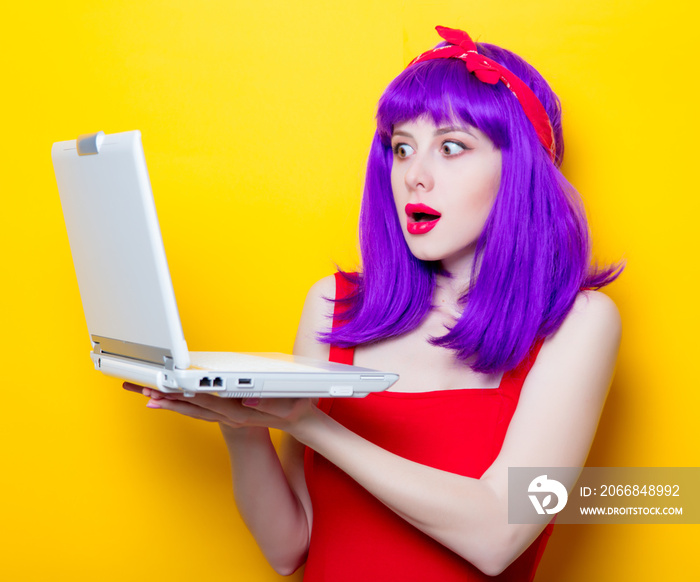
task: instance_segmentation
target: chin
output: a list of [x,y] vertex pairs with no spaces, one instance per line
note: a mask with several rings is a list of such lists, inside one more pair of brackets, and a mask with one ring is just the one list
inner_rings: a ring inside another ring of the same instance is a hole
[[437,262],[441,263],[443,268],[453,273],[470,272],[476,246],[475,242],[463,248],[430,248],[425,245],[409,244],[408,246],[411,253],[415,258],[425,262]]
[[437,262],[442,261],[445,257],[444,253],[441,253],[434,250],[419,248],[411,247],[409,244],[409,249],[412,255],[417,259],[427,262]]

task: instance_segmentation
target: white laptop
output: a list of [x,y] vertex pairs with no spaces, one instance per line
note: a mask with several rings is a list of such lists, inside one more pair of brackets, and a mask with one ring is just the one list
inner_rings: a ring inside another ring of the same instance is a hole
[[106,135],[102,132],[52,144],[52,158],[84,311],[93,348],[90,354],[96,368],[105,374],[168,392],[183,392],[187,395],[204,392],[230,397],[355,397],[387,389],[399,378],[396,374],[282,354],[261,354],[214,352],[189,352],[184,338],[158,222],[139,130]]

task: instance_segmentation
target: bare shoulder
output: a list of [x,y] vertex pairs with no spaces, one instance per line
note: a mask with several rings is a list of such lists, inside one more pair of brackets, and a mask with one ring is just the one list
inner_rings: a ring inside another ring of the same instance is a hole
[[[315,301],[324,299],[325,298],[334,298],[336,286],[334,275],[329,275],[322,278],[312,285],[307,295],[307,303],[310,299]],[[323,301],[324,306],[329,302]]]
[[542,351],[545,359],[548,352],[557,352],[560,356],[566,353],[604,357],[606,356],[616,358],[620,343],[622,326],[619,311],[614,302],[606,294],[596,291],[586,291],[579,293],[570,312],[557,332],[546,341]]
[[331,275],[318,281],[312,286],[307,294],[302,312],[294,346],[294,354],[319,359],[327,359],[329,354],[329,346],[318,341],[317,334],[330,328],[333,310],[333,303],[327,300],[335,297],[335,277]]
[[546,339],[537,358],[524,383],[518,404],[503,446],[500,466],[583,466],[593,438],[614,372],[620,343],[621,331],[620,315],[613,301],[601,292],[586,291],[578,295],[570,312],[559,329]]
[[330,318],[333,313],[333,303],[327,299],[334,299],[336,292],[336,285],[334,275],[330,275],[321,279],[312,285],[308,292],[306,297],[302,315],[302,322],[305,315],[313,321],[322,324],[316,329],[319,331],[326,328],[330,323]]
[[619,311],[615,303],[604,293],[597,291],[583,291],[577,295],[572,309],[564,324],[579,326],[593,329],[598,328],[612,333],[621,331],[621,321]]
[[621,338],[621,319],[616,305],[607,295],[596,291],[585,291],[578,294],[572,308],[560,328],[546,340],[533,370],[536,377],[544,369],[561,370],[564,365],[569,373],[579,369],[589,375],[599,368],[611,374],[616,360]]

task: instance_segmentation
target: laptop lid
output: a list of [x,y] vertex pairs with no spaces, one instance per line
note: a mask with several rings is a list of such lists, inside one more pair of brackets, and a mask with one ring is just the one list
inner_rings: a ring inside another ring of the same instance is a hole
[[106,135],[102,132],[52,144],[52,158],[82,302],[90,336],[96,353],[113,354],[175,368],[186,369],[191,364],[181,325],[160,231],[139,130]]

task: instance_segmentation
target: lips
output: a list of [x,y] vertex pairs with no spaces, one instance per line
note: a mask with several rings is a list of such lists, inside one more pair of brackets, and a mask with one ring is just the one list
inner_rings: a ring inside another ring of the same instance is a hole
[[428,232],[436,226],[441,217],[440,213],[426,205],[422,204],[407,204],[405,210],[408,220],[407,225],[407,229],[410,234],[423,234]]

